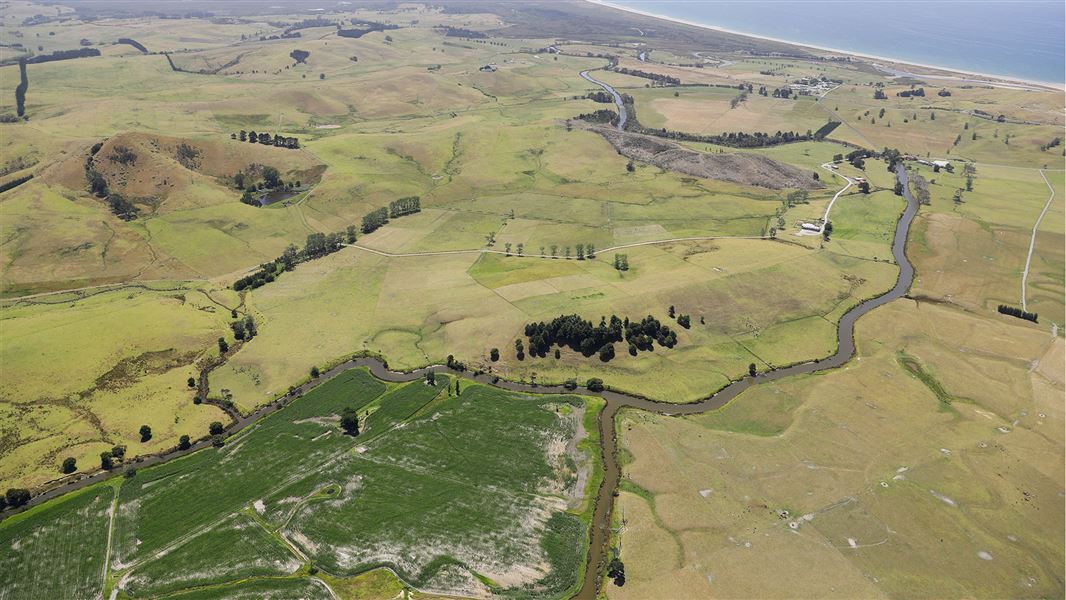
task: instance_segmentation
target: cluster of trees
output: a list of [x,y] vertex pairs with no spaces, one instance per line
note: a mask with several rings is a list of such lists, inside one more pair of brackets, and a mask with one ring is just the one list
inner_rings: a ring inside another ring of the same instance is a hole
[[389,203],[389,218],[394,218],[415,213],[420,212],[420,197],[416,196],[410,196]]
[[230,325],[236,340],[250,340],[257,335],[257,328],[254,319],[251,315],[247,315],[243,320],[232,321]]
[[999,313],[1009,315],[1036,323],[1038,322],[1038,313],[1023,311],[1021,308],[1007,305],[1000,304],[997,309]]
[[679,78],[661,74],[648,72],[636,69],[631,69],[623,67],[615,67],[615,71],[622,74],[649,79],[663,86],[677,86],[682,83]]
[[910,97],[925,97],[925,92],[924,88],[920,87],[915,89],[901,91],[896,94],[899,97],[907,98]]
[[791,208],[800,204],[809,204],[809,194],[808,190],[802,189],[797,189],[787,194],[785,202],[786,208]]
[[607,574],[609,578],[611,578],[614,584],[619,587],[624,586],[625,582],[625,571],[623,562],[616,556],[609,562]]
[[268,133],[257,133],[254,131],[247,132],[241,129],[238,133],[231,133],[231,139],[236,139],[243,142],[258,143],[269,146],[280,147],[291,149],[296,149],[300,148],[298,138],[278,135],[272,136]]
[[439,33],[443,33],[445,37],[455,37],[473,39],[484,39],[488,37],[488,35],[482,32],[462,28],[458,28],[447,26],[438,26],[433,29]]
[[614,256],[614,268],[619,271],[629,271],[628,254],[622,254],[616,253]]
[[137,158],[137,154],[127,147],[121,145],[117,145],[113,149],[111,154],[108,158],[113,162],[129,166],[135,165]]
[[584,113],[580,114],[575,118],[593,123],[606,124],[616,124],[618,119],[618,115],[615,111],[608,109],[600,109],[590,113]]
[[360,432],[359,425],[358,413],[356,409],[351,407],[345,407],[342,412],[340,422],[340,426],[345,433],[352,436],[358,436]]
[[744,102],[747,98],[748,92],[742,92],[730,100],[730,108],[735,109],[740,103]]
[[305,63],[306,60],[309,56],[311,52],[299,49],[295,49],[290,52],[289,56],[295,61],[295,64]]
[[937,92],[938,96],[943,97],[949,97],[953,94],[948,90],[946,89],[942,89]]
[[28,503],[31,497],[29,490],[22,488],[9,488],[3,497],[0,497],[0,510],[9,507],[15,508],[20,507]]
[[[560,315],[548,323],[540,322],[527,324],[524,332],[528,340],[528,351],[533,356],[545,357],[553,346],[567,347],[588,357],[598,353],[601,360],[607,362],[615,357],[614,343],[625,340],[629,345],[629,354],[636,355],[639,350],[653,350],[655,341],[665,347],[672,348],[677,342],[676,333],[650,315],[639,322],[631,322],[628,317],[621,319],[613,314],[609,321],[603,316],[598,326],[578,315]],[[520,339],[514,343],[519,360],[524,359],[524,345]],[[554,354],[559,357],[559,349]]]
[[884,100],[888,98],[882,89],[879,87],[874,90],[873,99],[878,100]]
[[1055,137],[1049,142],[1040,146],[1041,151],[1046,151],[1052,148],[1059,146],[1062,142],[1061,137]]
[[314,233],[307,236],[305,246],[302,250],[291,244],[286,249],[280,257],[271,262],[261,264],[259,268],[255,273],[238,279],[233,285],[233,290],[255,289],[273,281],[285,271],[291,271],[298,263],[321,257],[337,251],[342,248],[345,239],[351,239],[354,235],[354,228],[350,226],[347,235],[343,233]]

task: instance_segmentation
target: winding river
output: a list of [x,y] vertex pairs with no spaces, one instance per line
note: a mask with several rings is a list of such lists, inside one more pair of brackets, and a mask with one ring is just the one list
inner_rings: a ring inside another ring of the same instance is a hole
[[590,70],[580,71],[580,76],[588,81],[600,86],[613,96],[616,106],[618,110],[619,118],[618,122],[616,126],[619,130],[624,130],[627,119],[627,113],[621,95],[611,86],[594,78],[589,74]]
[[[613,391],[591,392],[582,386],[572,391],[561,386],[533,385],[501,380],[490,374],[460,374],[465,378],[506,390],[529,393],[579,394],[602,397],[607,401],[599,416],[598,426],[604,477],[597,492],[590,532],[590,542],[583,583],[575,598],[584,600],[597,598],[604,577],[609,549],[613,499],[621,478],[621,470],[617,460],[617,445],[615,418],[621,408],[629,408],[650,411],[669,416],[693,415],[720,408],[748,388],[792,376],[817,372],[839,367],[849,361],[855,353],[854,331],[856,320],[874,309],[905,295],[913,282],[914,270],[904,251],[910,227],[918,211],[918,204],[910,194],[906,170],[899,164],[896,171],[907,205],[896,225],[892,253],[901,271],[893,288],[883,295],[861,302],[842,316],[838,326],[838,347],[836,353],[823,360],[798,364],[743,378],[733,382],[710,396],[693,403],[673,404]],[[385,363],[375,358],[359,357],[336,365],[316,379],[303,384],[284,397],[240,418],[226,430],[229,435],[253,424],[261,418],[284,407],[292,399],[353,367],[366,367],[375,376],[385,381],[400,382],[419,379],[429,371],[440,372],[449,371],[448,367],[436,365],[408,372],[390,371]],[[116,472],[100,472],[51,489],[34,496],[28,506],[32,506],[99,481],[115,476]],[[201,440],[190,448],[134,459],[133,464],[140,468],[170,460],[210,446],[210,440]],[[589,77],[586,70],[581,76],[603,86],[615,95],[621,109],[621,99],[613,89]],[[624,124],[625,112],[622,108],[620,125]],[[3,516],[8,516],[15,511],[7,511]]]

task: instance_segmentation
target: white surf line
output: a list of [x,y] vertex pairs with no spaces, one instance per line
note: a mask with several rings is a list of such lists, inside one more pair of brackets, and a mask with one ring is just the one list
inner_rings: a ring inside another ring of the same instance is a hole
[[801,231],[796,235],[824,235],[825,225],[829,220],[829,216],[834,204],[841,195],[855,183],[851,178],[840,174],[828,166],[833,163],[825,163],[820,166],[828,172],[834,175],[842,178],[846,181],[846,185],[835,194],[826,208],[821,224],[817,232],[812,231],[808,233]]
[[1025,265],[1022,276],[1021,287],[1021,306],[1023,311],[1027,311],[1026,295],[1027,285],[1027,279],[1029,274],[1032,255],[1034,250],[1037,233],[1040,224],[1055,197],[1055,190],[1046,177],[1043,170],[1038,170],[1040,174],[1051,193],[1049,198],[1034,225]]
[[103,566],[101,593],[101,600],[105,599],[105,595],[107,584],[107,579],[109,571],[115,518],[118,504],[118,488],[113,486],[113,497],[109,513],[109,523],[107,540],[105,558]]

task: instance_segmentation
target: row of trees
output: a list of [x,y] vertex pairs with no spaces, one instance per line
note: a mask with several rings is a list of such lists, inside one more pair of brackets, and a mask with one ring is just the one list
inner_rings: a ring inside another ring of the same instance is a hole
[[275,136],[265,132],[261,133],[257,133],[254,131],[241,130],[237,133],[231,133],[231,139],[235,139],[244,142],[255,143],[291,149],[296,149],[300,148],[298,138],[279,135]]
[[363,217],[362,222],[361,230],[364,234],[368,234],[376,230],[387,223],[389,218],[388,208],[382,207],[372,211]]
[[616,67],[615,71],[622,74],[649,79],[663,86],[677,86],[681,84],[680,79],[672,76],[648,72],[636,69],[631,69],[623,67]]
[[389,207],[389,218],[395,218],[406,215],[417,213],[421,211],[420,202],[420,197],[416,196],[411,196],[390,202]]
[[1024,311],[1018,307],[1000,304],[997,309],[999,313],[1009,315],[1036,323],[1038,322],[1038,313]]
[[315,233],[308,235],[303,249],[299,249],[291,243],[279,257],[271,262],[261,264],[258,270],[252,274],[238,279],[233,285],[233,290],[255,289],[273,281],[285,271],[291,271],[298,263],[328,255],[341,249],[346,240],[354,241],[354,227],[350,226],[347,233]]

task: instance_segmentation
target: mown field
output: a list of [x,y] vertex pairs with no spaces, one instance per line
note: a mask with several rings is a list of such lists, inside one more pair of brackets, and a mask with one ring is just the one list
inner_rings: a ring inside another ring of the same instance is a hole
[[[407,585],[447,594],[498,593],[553,598],[574,587],[583,571],[590,505],[587,496],[600,477],[595,441],[597,402],[573,396],[524,396],[462,381],[457,395],[454,379],[441,375],[434,386],[420,381],[387,385],[358,369],[347,371],[228,440],[222,448],[210,449],[63,497],[0,523],[0,537],[9,548],[0,593],[4,597],[45,597],[50,594],[88,596],[114,589],[120,597],[251,597],[257,594],[329,594],[318,574],[352,590],[392,587],[377,574],[372,581],[358,578],[387,566]],[[343,409],[357,409],[362,431],[356,438],[342,434],[338,418]],[[63,574],[44,587],[34,585],[35,579],[52,572]]]

